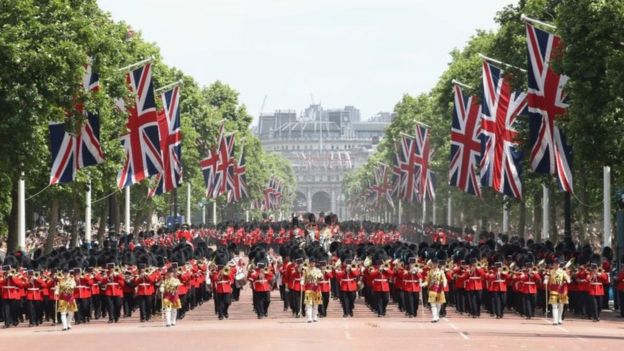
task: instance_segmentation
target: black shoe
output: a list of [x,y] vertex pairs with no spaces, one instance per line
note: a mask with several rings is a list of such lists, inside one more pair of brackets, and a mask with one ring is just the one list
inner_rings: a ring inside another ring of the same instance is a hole
[[225,318],[223,316],[219,316],[218,318],[219,320],[223,320]]
[[264,317],[268,317],[268,313],[266,313],[265,312]]
[[262,317],[259,313],[257,316],[257,319],[261,319]]
[[344,315],[343,313],[343,318],[345,318],[349,315],[345,313]]
[[108,322],[109,324],[115,322],[112,320],[108,320],[107,324]]

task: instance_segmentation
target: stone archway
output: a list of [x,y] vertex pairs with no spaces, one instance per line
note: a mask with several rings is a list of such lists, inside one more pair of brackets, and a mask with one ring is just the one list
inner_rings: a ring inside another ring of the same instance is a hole
[[330,195],[326,192],[322,191],[317,191],[312,197],[312,211],[316,213],[323,212],[331,212],[331,199]]
[[293,206],[293,210],[296,212],[303,212],[307,211],[307,197],[301,192],[297,191],[295,197]]

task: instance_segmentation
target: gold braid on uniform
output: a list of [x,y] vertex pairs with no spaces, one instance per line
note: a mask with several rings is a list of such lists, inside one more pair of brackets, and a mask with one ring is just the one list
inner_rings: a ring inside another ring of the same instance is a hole
[[74,290],[76,286],[75,280],[72,278],[62,278],[58,283],[58,288],[59,296],[57,308],[57,312],[62,313],[75,312],[78,310],[76,302],[73,296]]
[[[304,279],[304,284],[318,284],[323,277],[322,271],[319,268],[315,267],[310,269],[305,270]],[[322,303],[322,296],[321,292],[317,290],[318,291],[307,290],[305,291],[304,304],[307,305],[318,305]]]
[[437,268],[436,269],[429,271],[427,278],[428,294],[428,302],[431,304],[443,304],[446,302],[444,290],[444,286],[446,281],[446,277],[444,273],[441,269]]
[[566,271],[560,268],[554,270],[551,275],[552,283],[549,284],[551,289],[549,291],[549,304],[569,304],[569,298],[567,293],[564,289],[564,285],[568,284],[570,282],[570,278]]
[[164,290],[163,299],[163,308],[168,309],[178,309],[182,308],[180,299],[177,293],[178,288],[181,284],[180,280],[176,278],[172,277],[164,280],[163,285]]

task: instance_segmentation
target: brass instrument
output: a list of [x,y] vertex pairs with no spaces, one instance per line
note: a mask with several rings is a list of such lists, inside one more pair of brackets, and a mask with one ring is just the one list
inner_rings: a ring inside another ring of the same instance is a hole
[[177,274],[183,274],[184,272],[182,267],[178,267],[176,271]]
[[227,266],[222,269],[222,275],[230,276],[228,275],[230,275],[230,268],[231,267]]
[[8,276],[13,276],[17,274],[17,269],[13,268],[11,268],[8,272]]
[[572,267],[575,261],[575,258],[573,257],[567,262],[566,263],[564,267],[566,269],[568,269]]
[[391,268],[389,263],[387,262],[386,262],[381,266],[381,270],[387,271],[388,270]]
[[506,266],[508,265],[503,265],[501,268],[501,272],[504,274],[508,274],[510,271],[510,267]]
[[38,279],[42,276],[41,275],[39,271],[35,271],[33,274],[34,279]]
[[122,273],[121,270],[121,268],[119,267],[115,267],[113,270],[113,275],[118,275]]

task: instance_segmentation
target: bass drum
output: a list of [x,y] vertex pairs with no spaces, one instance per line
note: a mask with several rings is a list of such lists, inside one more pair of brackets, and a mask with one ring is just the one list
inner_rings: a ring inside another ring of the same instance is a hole
[[240,271],[235,275],[235,282],[236,286],[240,289],[241,288],[246,284],[247,280],[246,275],[244,272]]

